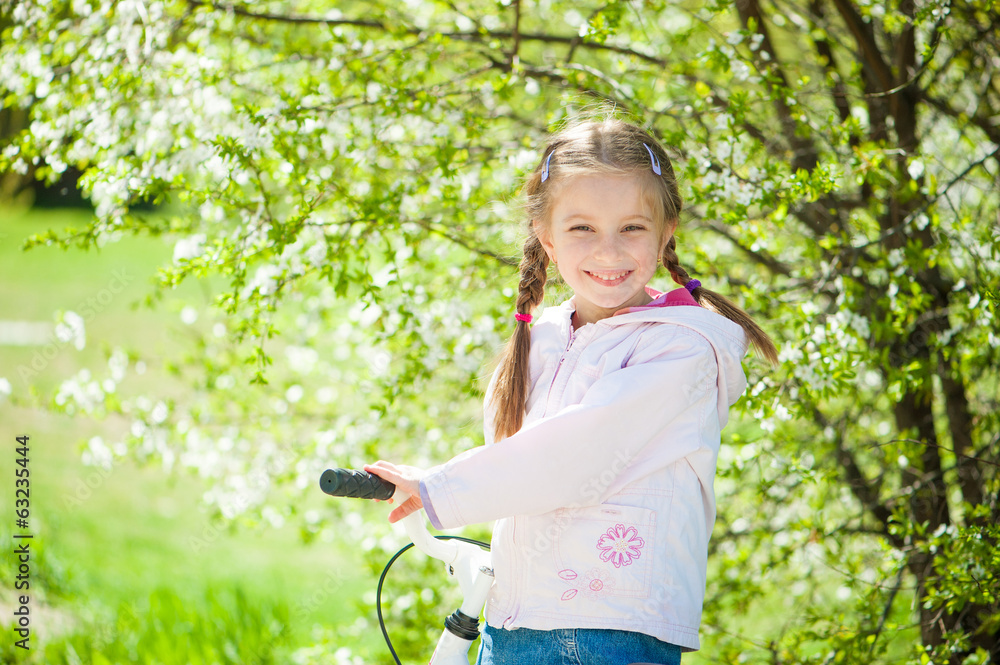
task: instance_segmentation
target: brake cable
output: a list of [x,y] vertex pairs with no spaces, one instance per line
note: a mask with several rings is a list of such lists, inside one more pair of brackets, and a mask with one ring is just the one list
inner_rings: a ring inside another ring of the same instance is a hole
[[[379,579],[377,588],[376,603],[377,614],[380,627],[382,633],[389,650],[394,660],[397,665],[402,665],[393,647],[384,622],[381,604],[381,594],[385,578],[390,568],[397,559],[405,552],[415,546],[412,542],[400,549],[388,562],[384,568]],[[490,545],[484,542],[459,536],[445,535],[438,535],[433,537],[439,540],[456,540],[480,546],[490,551]]]

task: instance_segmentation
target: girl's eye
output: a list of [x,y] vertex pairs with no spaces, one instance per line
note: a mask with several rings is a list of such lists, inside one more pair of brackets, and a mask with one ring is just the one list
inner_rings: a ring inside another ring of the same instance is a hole
[[590,227],[586,225],[578,225],[570,228],[571,231],[582,230],[582,231],[586,231],[590,230],[591,227]]
[[638,225],[630,225],[624,228],[625,231],[641,231],[646,229],[642,226]]

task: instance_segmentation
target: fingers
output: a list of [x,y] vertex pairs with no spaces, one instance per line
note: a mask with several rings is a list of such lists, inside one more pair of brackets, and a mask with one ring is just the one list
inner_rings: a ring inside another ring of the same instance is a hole
[[407,466],[399,466],[383,460],[379,461],[373,464],[363,466],[364,470],[396,485],[397,489],[397,496],[409,495],[409,499],[397,507],[390,515],[390,522],[395,522],[423,507],[420,498],[420,479],[424,472],[418,468]]
[[383,479],[396,484],[404,483],[413,479],[410,467],[400,466],[381,460],[371,465],[366,465],[362,468],[368,472],[378,476]]
[[[394,484],[398,485],[401,477],[394,464],[381,460],[371,465],[366,465],[362,468],[365,471]],[[393,499],[391,498],[386,500],[393,504]]]
[[363,469],[367,472],[371,473],[391,482],[394,477],[400,477],[399,469],[392,463],[380,460],[373,464],[364,466]]
[[415,497],[411,496],[408,500],[393,510],[389,515],[389,522],[394,523],[419,510],[422,508],[422,503],[419,496]]
[[364,470],[390,481],[399,480],[399,481],[412,480],[418,477],[422,474],[422,470],[415,467],[403,465],[397,465],[386,461],[380,460],[374,464],[363,466]]

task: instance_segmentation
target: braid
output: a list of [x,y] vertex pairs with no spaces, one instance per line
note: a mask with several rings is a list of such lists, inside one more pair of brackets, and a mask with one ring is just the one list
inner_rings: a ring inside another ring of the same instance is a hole
[[[522,426],[529,389],[529,370],[530,330],[527,322],[518,321],[515,330],[501,358],[497,380],[493,390],[491,403],[495,410],[495,423],[494,440],[498,441],[517,432]],[[529,236],[525,242],[519,268],[520,278],[516,309],[518,314],[528,314],[542,303],[549,259],[533,228],[529,228]]]
[[[778,360],[776,347],[765,331],[757,325],[747,313],[723,296],[702,286],[698,286],[690,291],[696,302],[740,325],[744,330],[756,351],[772,364],[777,364]],[[683,286],[691,280],[690,276],[680,263],[676,251],[676,236],[672,235],[665,247],[661,256],[664,267],[670,272],[675,282]]]
[[[502,353],[489,400],[494,416],[494,440],[498,441],[517,433],[523,424],[530,387],[529,358],[531,331],[525,319],[543,302],[549,258],[537,234],[547,232],[552,208],[564,184],[581,175],[620,175],[639,179],[643,200],[651,204],[651,214],[671,236],[662,251],[661,260],[676,282],[685,285],[690,282],[689,274],[679,261],[673,233],[683,207],[670,157],[656,139],[637,125],[609,117],[601,121],[571,123],[550,140],[534,170],[526,177],[521,191],[528,232],[519,269],[520,277],[516,302],[517,325]],[[773,363],[777,362],[776,348],[768,336],[745,312],[722,296],[700,286],[690,291],[697,302],[740,325],[758,352]]]
[[662,260],[664,267],[668,270],[675,281],[683,286],[691,279],[686,270],[680,264],[676,252],[676,236],[672,234],[662,253]]
[[541,304],[544,294],[544,288],[547,278],[548,256],[533,229],[523,247],[523,256],[519,266],[520,274],[519,290],[516,304],[517,312],[523,314],[530,314],[531,310]]

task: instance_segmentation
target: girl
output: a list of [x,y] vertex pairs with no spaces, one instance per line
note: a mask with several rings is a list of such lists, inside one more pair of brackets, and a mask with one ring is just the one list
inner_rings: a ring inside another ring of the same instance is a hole
[[[573,125],[554,137],[524,187],[529,220],[516,309],[516,329],[486,393],[485,444],[427,471],[381,461],[365,468],[405,490],[413,497],[390,513],[393,522],[422,507],[438,530],[496,519],[492,540],[495,581],[488,600],[479,663],[494,665],[521,663],[679,663],[681,651],[696,650],[705,587],[708,543],[715,516],[713,484],[721,433],[729,409],[747,386],[741,363],[749,340],[773,363],[777,352],[767,335],[739,308],[690,277],[678,260],[674,235],[682,204],[668,155],[650,135],[630,123],[610,120]],[[573,291],[572,299],[533,316],[541,302],[550,260]],[[661,262],[681,288],[662,294],[647,285]]]

